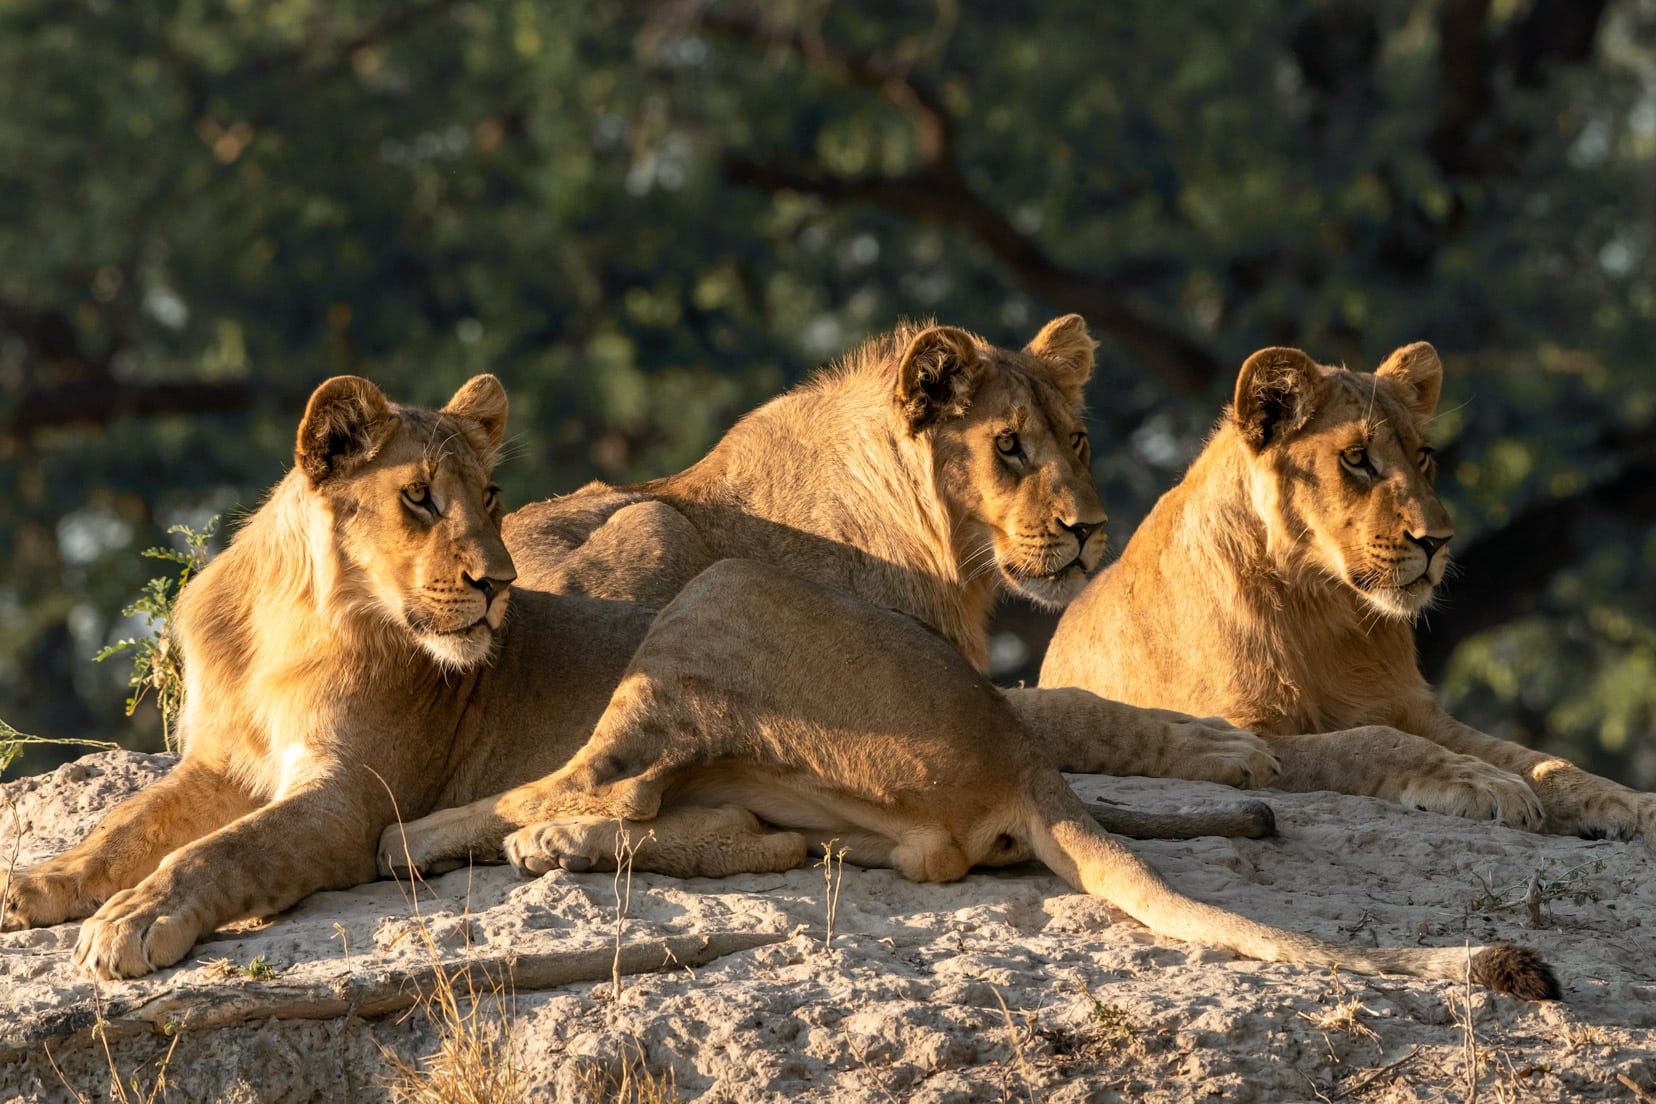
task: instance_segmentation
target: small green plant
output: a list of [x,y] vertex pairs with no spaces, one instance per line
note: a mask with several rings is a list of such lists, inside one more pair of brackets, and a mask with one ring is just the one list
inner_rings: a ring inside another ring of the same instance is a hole
[[129,682],[132,691],[126,700],[126,714],[131,716],[149,691],[154,690],[162,720],[164,744],[171,751],[177,751],[173,725],[184,696],[182,661],[171,640],[172,622],[177,595],[188,580],[205,566],[211,554],[208,548],[220,520],[216,514],[198,531],[185,524],[174,524],[166,532],[183,537],[184,548],[153,547],[141,553],[147,557],[168,561],[180,566],[176,578],[165,575],[154,577],[146,583],[138,599],[121,611],[125,617],[144,616],[147,631],[141,636],[126,638],[102,649],[93,659],[100,662],[123,652],[132,652],[133,668]]
[[277,969],[268,962],[266,956],[260,955],[255,957],[246,965],[240,969],[240,974],[249,979],[259,981],[266,981],[274,979],[277,974]]
[[26,747],[42,745],[70,746],[94,750],[113,750],[120,746],[114,742],[76,738],[57,738],[43,737],[22,733],[3,720],[0,720],[0,776],[23,754]]
[[1107,1003],[1088,992],[1088,996],[1093,1005],[1093,1021],[1095,1025],[1095,1043],[1109,1049],[1115,1049],[1131,1043],[1137,1037],[1137,1029],[1133,1024],[1127,1011],[1117,1004]]

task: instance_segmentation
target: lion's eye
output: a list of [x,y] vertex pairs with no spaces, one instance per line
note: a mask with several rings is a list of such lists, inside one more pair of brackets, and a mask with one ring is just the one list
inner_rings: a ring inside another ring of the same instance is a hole
[[484,497],[484,505],[487,510],[492,511],[499,507],[500,499],[500,488],[495,485],[491,485],[485,488]]
[[1344,449],[1341,454],[1341,460],[1347,466],[1355,470],[1365,471],[1372,470],[1370,465],[1366,448],[1359,446]]
[[1071,441],[1072,447],[1078,455],[1085,457],[1088,444],[1088,438],[1085,432],[1077,432],[1072,434]]
[[1432,469],[1435,450],[1428,446],[1424,446],[1417,452],[1417,462],[1422,471],[1429,473]]
[[1021,450],[1019,439],[1016,433],[1007,430],[998,435],[995,442],[997,450],[1001,455],[1010,457],[1018,455]]
[[412,508],[425,512],[436,512],[430,493],[429,487],[422,484],[413,484],[403,488],[402,494],[405,503]]

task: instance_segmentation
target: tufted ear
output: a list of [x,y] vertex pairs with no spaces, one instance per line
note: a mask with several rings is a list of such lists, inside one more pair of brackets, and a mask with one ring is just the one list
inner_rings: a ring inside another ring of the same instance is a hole
[[1424,421],[1432,418],[1440,395],[1442,379],[1442,364],[1434,348],[1429,342],[1421,341],[1400,348],[1389,355],[1376,371],[1376,375],[1390,379],[1398,383],[1402,389],[1405,400],[1414,412]]
[[481,374],[471,378],[458,390],[443,409],[444,412],[470,418],[480,423],[487,439],[487,447],[480,450],[485,464],[492,465],[504,439],[508,410],[508,401],[504,387],[493,374]]
[[1320,369],[1303,350],[1273,346],[1256,352],[1244,362],[1238,377],[1233,405],[1233,416],[1244,438],[1255,451],[1303,426],[1312,414],[1317,390],[1322,378]]
[[316,484],[371,457],[375,446],[375,430],[389,415],[389,406],[383,394],[372,382],[358,376],[337,376],[326,381],[313,392],[298,430],[295,453],[296,465]]
[[1081,406],[1084,388],[1094,369],[1096,343],[1090,336],[1084,319],[1078,314],[1070,314],[1049,321],[1026,347],[1025,352],[1056,362],[1059,370],[1055,375],[1056,381],[1068,400],[1077,406]]
[[900,363],[894,396],[912,435],[943,419],[963,416],[968,407],[981,370],[981,362],[976,341],[965,331],[954,327],[932,326],[922,331],[913,338]]

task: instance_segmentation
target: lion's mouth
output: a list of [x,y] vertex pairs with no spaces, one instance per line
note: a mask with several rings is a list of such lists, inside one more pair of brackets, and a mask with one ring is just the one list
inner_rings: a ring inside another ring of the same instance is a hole
[[435,618],[427,612],[416,610],[408,610],[405,614],[406,621],[411,629],[417,633],[430,636],[445,637],[461,637],[470,635],[480,629],[491,630],[486,613],[472,622],[452,627],[443,627],[438,625]]

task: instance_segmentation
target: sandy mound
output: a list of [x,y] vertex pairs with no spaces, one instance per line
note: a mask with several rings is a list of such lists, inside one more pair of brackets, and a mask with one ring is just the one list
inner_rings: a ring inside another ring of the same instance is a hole
[[[92,985],[71,964],[76,925],[0,935],[0,1100],[106,1099],[111,1064],[146,1090],[165,1061],[168,1100],[383,1100],[395,1056],[411,1061],[436,1052],[441,1035],[428,1008],[409,1006],[432,985],[436,961],[473,967],[457,986],[512,990],[481,1001],[486,1032],[507,1023],[506,1059],[537,1098],[614,1094],[622,1077],[651,1077],[687,1100],[1413,1101],[1468,1097],[1467,1003],[1461,986],[1272,966],[1162,940],[1033,866],[941,886],[913,886],[890,872],[845,868],[825,946],[830,900],[823,869],[695,882],[636,875],[622,920],[612,875],[558,873],[527,882],[505,867],[452,872],[420,890],[418,920],[403,890],[388,882],[314,896],[273,921],[223,930],[179,966],[135,983]],[[1267,795],[1279,814],[1279,839],[1135,843],[1181,890],[1259,918],[1350,942],[1455,944],[1510,939],[1537,945],[1558,970],[1566,1000],[1538,1006],[1474,990],[1470,996],[1472,1052],[1485,1097],[1633,1101],[1656,1086],[1656,936],[1642,921],[1656,910],[1651,850],[1642,846],[1528,835],[1338,795]],[[0,845],[8,856],[20,825],[23,864],[72,844],[115,802],[167,768],[165,758],[111,752],[3,788],[17,815],[0,810]],[[1236,797],[1218,786],[1077,776],[1082,794],[1168,808]],[[1541,927],[1530,928],[1523,888],[1538,877]]]

